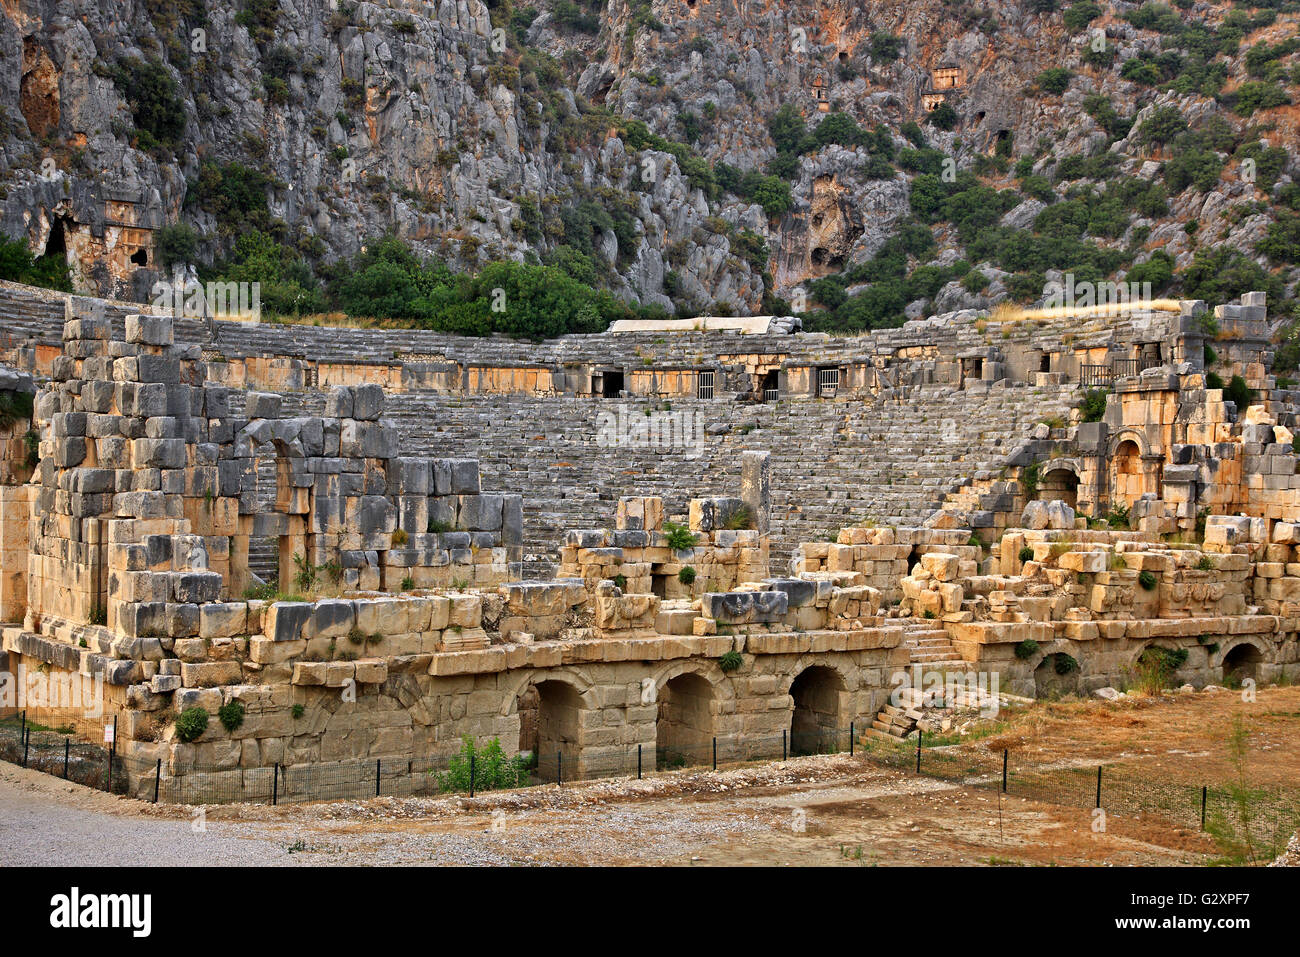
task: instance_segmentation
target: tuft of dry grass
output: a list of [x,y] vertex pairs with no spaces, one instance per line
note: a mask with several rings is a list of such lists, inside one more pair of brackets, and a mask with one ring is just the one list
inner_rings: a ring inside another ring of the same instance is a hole
[[1157,299],[1149,302],[1105,303],[1088,307],[1075,306],[1034,309],[1026,309],[1003,302],[993,307],[988,316],[989,320],[996,322],[1013,322],[1027,320],[1047,320],[1058,318],[1120,315],[1136,311],[1153,311],[1178,312],[1181,308],[1179,301],[1172,299]]

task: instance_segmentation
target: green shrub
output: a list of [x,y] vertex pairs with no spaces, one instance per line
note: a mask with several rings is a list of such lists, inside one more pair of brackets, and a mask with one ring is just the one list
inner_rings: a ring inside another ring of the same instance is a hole
[[294,720],[302,718],[305,713],[305,706],[300,703],[296,703],[291,706],[291,714]]
[[613,576],[612,580],[615,586],[621,590],[626,589],[627,583],[627,579],[625,575],[620,573]]
[[1019,560],[1023,563],[1033,560],[1034,554],[1034,549],[1029,546],[1024,546],[1019,550],[1018,555]]
[[507,758],[497,738],[493,738],[481,750],[477,749],[471,735],[463,735],[460,753],[450,759],[448,770],[438,775],[439,789],[444,792],[466,792],[470,790],[484,791],[520,787],[528,783],[528,766],[521,757]]
[[687,526],[668,521],[663,525],[668,547],[673,550],[678,551],[694,548],[698,541],[698,536],[691,532]]
[[1258,110],[1267,109],[1290,104],[1291,100],[1285,91],[1275,83],[1255,80],[1250,80],[1241,84],[1235,92],[1235,112],[1244,117],[1250,117]]
[[875,62],[881,64],[893,62],[900,56],[905,46],[905,41],[899,37],[884,31],[878,31],[871,34],[869,49],[870,55]]
[[177,736],[183,743],[190,743],[202,735],[207,728],[209,717],[207,710],[201,707],[195,706],[184,709],[176,718],[174,722]]
[[1104,388],[1086,390],[1078,405],[1084,422],[1100,422],[1104,417],[1108,392]]
[[739,669],[743,664],[743,656],[735,650],[731,650],[721,655],[717,661],[721,670],[728,673]]
[[741,505],[726,516],[723,522],[723,528],[727,530],[737,530],[752,529],[756,527],[756,521],[752,509],[747,505]]
[[1017,658],[1023,660],[1028,660],[1038,653],[1040,645],[1033,639],[1025,639],[1016,645],[1014,649],[1014,653]]
[[178,85],[164,64],[156,59],[145,62],[133,57],[119,62],[113,72],[114,83],[120,88],[131,110],[136,129],[137,146],[145,151],[158,147],[173,151],[178,146],[186,125],[186,113]]
[[245,706],[239,700],[232,700],[218,708],[218,718],[223,727],[229,732],[235,731],[242,725],[245,715]]
[[1054,655],[1054,670],[1059,675],[1066,675],[1079,670],[1079,664],[1075,658],[1065,653],[1058,653]]
[[955,127],[959,119],[955,109],[945,101],[941,103],[928,113],[926,118],[927,122],[941,130],[950,131]]
[[1093,20],[1102,14],[1101,6],[1093,0],[1084,0],[1072,4],[1063,14],[1063,23],[1071,33],[1077,33],[1081,31]]
[[681,568],[678,573],[678,579],[681,584],[689,586],[696,580],[697,574],[696,569],[692,566],[687,565]]
[[1145,591],[1152,591],[1158,586],[1158,578],[1151,570],[1142,570],[1138,576],[1138,583]]
[[34,393],[23,392],[0,391],[0,428],[7,428],[21,421],[30,420],[34,413]]
[[1167,143],[1188,129],[1188,124],[1176,106],[1168,105],[1155,108],[1139,129],[1139,140],[1146,145],[1161,145]]
[[73,291],[66,258],[57,254],[32,255],[25,241],[20,239],[12,240],[0,235],[0,279],[68,292]]
[[1073,75],[1069,70],[1062,67],[1054,67],[1043,71],[1036,77],[1036,83],[1042,91],[1049,94],[1058,95],[1065,92]]
[[155,235],[155,255],[161,265],[167,267],[180,263],[189,263],[194,261],[198,243],[198,235],[188,223],[178,222],[163,226]]
[[1241,375],[1233,375],[1228,385],[1224,390],[1224,401],[1231,401],[1235,404],[1238,414],[1242,414],[1251,402],[1254,394]]

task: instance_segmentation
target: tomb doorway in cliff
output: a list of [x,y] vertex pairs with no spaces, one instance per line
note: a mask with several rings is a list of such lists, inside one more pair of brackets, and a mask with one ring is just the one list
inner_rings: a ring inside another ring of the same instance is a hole
[[665,683],[658,693],[656,728],[656,767],[661,769],[710,763],[713,735],[713,687],[707,679],[695,673],[683,673]]
[[793,706],[790,730],[790,754],[795,755],[829,753],[837,750],[839,728],[848,726],[844,716],[844,701],[847,691],[842,678],[833,668],[822,666],[809,666],[794,679],[790,689]]
[[35,257],[38,270],[46,274],[59,272],[61,266],[71,269],[68,258],[68,233],[75,228],[75,224],[70,225],[64,217],[60,216],[53,219],[43,252]]
[[777,370],[769,370],[762,375],[760,387],[760,397],[763,402],[769,402],[776,401],[779,397],[779,375]]
[[1062,501],[1072,509],[1076,508],[1077,502],[1078,477],[1069,469],[1055,468],[1045,473],[1040,480],[1038,490],[1038,499],[1045,501]]

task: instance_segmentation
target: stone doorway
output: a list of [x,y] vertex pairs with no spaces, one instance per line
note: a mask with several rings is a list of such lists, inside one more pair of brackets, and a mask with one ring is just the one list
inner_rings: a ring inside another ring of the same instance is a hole
[[1144,493],[1143,465],[1139,445],[1131,439],[1126,439],[1117,446],[1112,460],[1112,501],[1130,508]]
[[1259,665],[1263,663],[1263,657],[1258,648],[1245,642],[1234,647],[1224,656],[1222,667],[1223,681],[1231,686],[1238,686],[1247,678],[1258,681]]
[[1076,508],[1077,502],[1078,477],[1071,470],[1058,468],[1050,470],[1043,475],[1039,484],[1038,499],[1046,501],[1062,501],[1072,509]]
[[[537,773],[542,780],[555,781],[562,775],[564,779],[571,779],[580,773],[580,745],[582,701],[578,690],[567,682],[556,680],[546,680],[529,687],[536,695],[535,723],[536,735]],[[521,748],[522,750],[524,717],[521,713]],[[529,692],[525,691],[521,696],[521,707]]]
[[713,688],[710,682],[699,674],[685,673],[671,679],[659,690],[656,729],[656,766],[661,769],[696,765],[711,762],[713,731]]
[[1035,696],[1039,698],[1054,698],[1077,693],[1080,685],[1080,675],[1078,666],[1072,657],[1063,653],[1046,655],[1034,671]]
[[801,672],[792,683],[790,693],[793,700],[793,710],[790,734],[790,751],[792,755],[827,753],[837,750],[839,728],[848,726],[843,718],[842,698],[846,691],[843,680],[834,669],[823,666],[812,666]]

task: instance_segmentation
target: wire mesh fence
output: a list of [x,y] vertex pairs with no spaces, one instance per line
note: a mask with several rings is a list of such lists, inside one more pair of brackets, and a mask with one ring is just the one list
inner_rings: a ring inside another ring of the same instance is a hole
[[819,754],[849,753],[866,764],[1061,806],[1103,810],[1108,814],[1155,819],[1171,827],[1208,831],[1229,860],[1250,861],[1275,857],[1300,826],[1300,789],[1218,781],[1204,784],[1158,779],[1139,764],[1098,765],[1071,759],[1032,763],[1010,751],[987,750],[974,744],[927,743],[923,735],[895,743],[876,737],[858,740],[858,728],[819,728],[762,735],[712,736],[705,733],[681,734],[655,744],[575,748],[564,745],[508,755],[494,742],[416,759],[385,758],[257,767],[171,767],[162,759],[150,761],[116,754],[111,748],[74,739],[70,729],[43,728],[18,715],[0,720],[0,758],[92,787],[155,802],[191,805],[243,802],[268,804],[465,793],[616,777],[636,777],[680,769],[719,768]]

